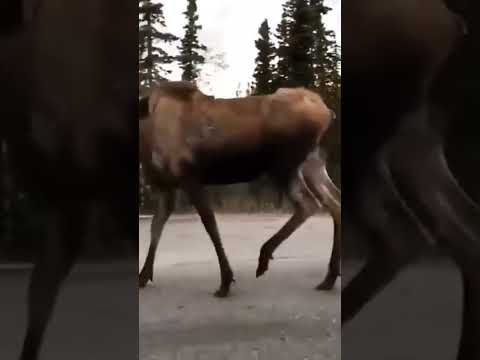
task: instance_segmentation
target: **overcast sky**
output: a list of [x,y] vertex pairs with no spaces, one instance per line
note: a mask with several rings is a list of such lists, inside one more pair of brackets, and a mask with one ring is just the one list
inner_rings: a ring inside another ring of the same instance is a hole
[[[203,90],[217,97],[234,97],[239,84],[242,90],[247,87],[247,83],[251,81],[254,68],[254,60],[257,53],[254,42],[258,37],[258,29],[263,19],[267,18],[273,33],[281,17],[283,0],[244,0],[240,1],[226,0],[197,0],[199,16],[199,23],[204,27],[199,33],[199,40],[216,53],[225,53],[225,59],[228,69],[216,73],[210,87]],[[169,31],[178,36],[182,36],[185,18],[182,12],[186,10],[187,0],[163,0],[164,8],[164,13]],[[324,20],[327,28],[335,31],[339,44],[341,40],[341,11],[340,0],[326,0],[325,4],[333,9],[326,16]],[[179,69],[175,68],[173,74],[169,76],[170,80],[178,80],[181,73]]]

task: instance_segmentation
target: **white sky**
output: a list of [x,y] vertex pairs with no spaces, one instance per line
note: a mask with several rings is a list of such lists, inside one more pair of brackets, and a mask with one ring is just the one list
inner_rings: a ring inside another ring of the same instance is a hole
[[[254,68],[254,60],[257,54],[254,42],[258,37],[258,29],[262,21],[267,18],[273,34],[281,17],[283,0],[244,0],[240,1],[226,0],[197,0],[199,23],[204,27],[199,33],[199,40],[216,53],[225,53],[225,61],[228,65],[228,69],[216,73],[211,82],[211,89],[203,89],[207,92],[219,97],[233,97],[240,84],[242,91],[246,89],[247,83],[251,81]],[[182,12],[186,10],[187,0],[163,0],[165,16],[168,30],[179,37],[183,35],[183,26],[185,22],[185,18]],[[325,4],[333,9],[325,17],[324,21],[327,28],[336,32],[337,42],[341,43],[341,0],[326,0]],[[169,76],[170,80],[178,80],[181,73],[177,66],[172,68],[174,72]]]

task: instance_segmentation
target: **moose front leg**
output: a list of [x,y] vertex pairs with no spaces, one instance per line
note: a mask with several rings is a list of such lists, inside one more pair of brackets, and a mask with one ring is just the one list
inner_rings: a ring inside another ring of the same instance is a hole
[[333,289],[337,278],[339,277],[341,272],[340,268],[341,258],[341,236],[340,232],[341,230],[341,226],[340,222],[336,221],[334,217],[332,217],[334,225],[334,229],[332,249],[327,273],[324,279],[316,288],[316,290],[323,291],[327,291]]
[[226,297],[229,295],[231,285],[234,280],[233,273],[224,249],[222,243],[214,213],[212,207],[204,190],[200,185],[191,185],[185,189],[193,205],[196,209],[207,232],[214,246],[218,258],[221,275],[221,283],[220,288],[216,291],[214,295],[221,298]]
[[159,241],[165,224],[174,210],[175,207],[176,195],[175,189],[161,194],[161,196],[159,200],[151,223],[150,234],[151,238],[147,256],[139,276],[139,287],[141,288],[145,287],[149,280],[153,282],[153,271],[155,259],[155,256]]

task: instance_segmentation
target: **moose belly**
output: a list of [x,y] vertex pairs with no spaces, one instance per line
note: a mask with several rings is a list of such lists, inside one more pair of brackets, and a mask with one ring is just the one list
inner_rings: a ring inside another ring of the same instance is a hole
[[198,154],[195,163],[195,172],[201,182],[207,185],[222,185],[249,182],[260,176],[268,170],[269,164],[269,157],[265,150],[253,150],[246,152],[223,152],[204,154]]

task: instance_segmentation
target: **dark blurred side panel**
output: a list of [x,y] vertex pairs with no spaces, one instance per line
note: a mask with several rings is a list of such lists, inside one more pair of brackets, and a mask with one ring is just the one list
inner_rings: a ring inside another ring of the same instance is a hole
[[[459,228],[467,232],[469,241],[461,244],[463,232],[448,234],[446,241],[438,236],[423,236],[418,228],[410,229],[405,222],[397,221],[401,213],[385,194],[387,184],[372,180],[379,163],[377,155],[404,134],[414,134],[419,122],[403,129],[400,121],[416,116],[413,109],[422,101],[420,95],[416,95],[415,80],[422,77],[426,56],[424,50],[435,42],[429,39],[426,46],[417,49],[418,59],[409,52],[409,44],[420,44],[429,37],[428,30],[437,15],[434,10],[419,16],[420,11],[444,7],[441,0],[375,1],[344,0],[342,4],[342,182],[343,200],[342,289],[342,360],[368,359],[372,360],[399,359],[473,360],[479,357],[478,346],[468,345],[459,351],[462,323],[469,323],[470,341],[479,335],[478,307],[470,306],[468,315],[462,318],[463,290],[458,254],[462,252],[463,259],[474,259],[478,253],[480,238],[478,233],[480,194],[480,116],[478,96],[480,92],[480,9],[477,1],[452,1],[448,4],[460,32],[449,58],[436,73],[428,94],[429,104],[429,135],[442,137],[449,166],[456,179],[467,195],[470,213],[455,212]],[[404,153],[394,155],[395,159],[406,165],[399,167],[386,161],[398,190],[409,190],[396,174],[410,167],[427,147],[416,143],[421,137],[404,135]],[[352,299],[365,292],[366,284],[389,278],[390,272],[394,273],[390,281],[385,281],[376,295],[352,318],[345,319],[347,310],[354,307]],[[443,181],[433,168],[428,182],[423,181],[430,166],[426,163],[424,170],[418,165],[418,182],[411,171],[411,183],[424,184],[424,188],[414,189],[420,197]],[[366,276],[372,281],[345,289],[366,263],[380,254],[390,261],[377,261],[378,266]],[[370,229],[379,229],[383,223],[397,224],[381,231],[360,231],[358,223],[359,208],[365,215],[360,218],[372,220]],[[439,212],[436,208],[424,209],[416,219],[422,221]],[[480,288],[480,277],[473,275],[469,295]],[[385,233],[394,247],[386,251],[382,246]],[[438,234],[443,222],[430,227],[429,234]],[[412,215],[420,209],[407,195]],[[420,239],[406,254],[401,252],[416,238]],[[453,253],[449,244],[459,244],[458,253]],[[395,263],[394,259],[403,254],[404,258]],[[449,224],[450,218],[446,215],[444,224]],[[369,195],[359,195],[366,188]],[[452,206],[461,208],[460,200]],[[391,24],[399,24],[393,32]],[[410,115],[400,117],[402,111]],[[366,67],[365,58],[371,61]],[[406,43],[404,34],[409,34]]]
[[43,0],[7,0],[0,3],[0,345],[0,358],[29,360],[56,359],[134,359],[138,357],[138,288],[137,281],[138,259],[138,127],[137,123],[138,73],[137,68],[138,4],[128,0],[69,1]]
[[0,2],[0,23],[2,27],[2,34],[11,34],[18,30],[18,26],[23,22],[23,7],[21,1],[13,0],[8,0]]
[[451,66],[449,82],[445,81],[444,86],[439,88],[447,103],[452,103],[454,122],[449,132],[447,152],[449,156],[450,165],[465,189],[471,197],[480,203],[480,186],[478,186],[480,179],[480,116],[478,95],[480,91],[480,69],[478,65],[480,61],[480,4],[471,0],[468,5],[458,6],[455,1],[450,3],[453,10],[457,8],[466,21],[468,35],[465,39],[464,45],[459,51]]

